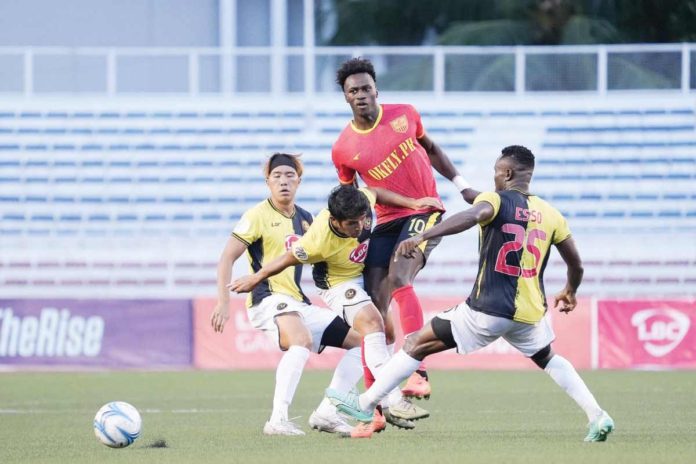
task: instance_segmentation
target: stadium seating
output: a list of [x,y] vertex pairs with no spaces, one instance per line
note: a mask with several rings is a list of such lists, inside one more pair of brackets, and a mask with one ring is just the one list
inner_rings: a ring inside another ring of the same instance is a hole
[[[268,109],[267,102],[255,100],[236,102],[228,109],[221,102],[156,100],[87,102],[63,100],[5,102],[0,109],[0,280],[6,297],[73,296],[194,296],[215,294],[215,264],[229,232],[244,210],[266,197],[260,166],[265,156],[275,151],[301,152],[307,168],[297,202],[314,213],[323,207],[336,178],[330,158],[331,145],[351,116],[336,95],[331,106],[288,101]],[[586,261],[586,280],[582,290],[595,295],[687,294],[696,282],[696,124],[693,105],[677,97],[640,100],[623,97],[612,99],[588,98],[582,101],[541,98],[514,102],[485,98],[445,101],[415,98],[427,130],[452,158],[471,183],[483,190],[492,188],[492,165],[502,146],[515,143],[529,146],[538,155],[533,190],[566,213]],[[476,234],[472,232],[444,240],[417,281],[420,292],[466,295],[476,275]],[[441,192],[450,212],[466,207],[450,183],[440,178]],[[548,265],[547,290],[563,284],[564,267],[555,254]]]

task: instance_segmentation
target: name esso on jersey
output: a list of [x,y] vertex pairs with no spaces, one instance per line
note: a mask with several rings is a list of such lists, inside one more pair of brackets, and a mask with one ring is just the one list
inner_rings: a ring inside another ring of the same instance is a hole
[[528,222],[534,222],[540,224],[542,223],[542,215],[541,211],[525,209],[527,208],[515,207],[515,219],[519,221]]
[[0,308],[0,357],[76,357],[80,356],[95,357],[99,355],[101,351],[105,325],[104,318],[97,316],[84,317],[79,315],[74,315],[67,309],[60,309],[47,307],[42,309],[38,315],[15,315],[12,308]]

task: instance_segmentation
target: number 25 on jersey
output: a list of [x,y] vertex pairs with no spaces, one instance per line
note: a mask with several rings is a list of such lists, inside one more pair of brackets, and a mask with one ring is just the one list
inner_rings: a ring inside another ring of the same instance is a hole
[[[531,229],[527,235],[525,227],[514,223],[507,223],[502,226],[501,230],[508,234],[514,234],[514,238],[504,243],[499,250],[496,261],[495,271],[508,275],[517,277],[521,276],[525,278],[535,277],[537,274],[537,267],[541,256],[541,252],[535,243],[538,239],[542,241],[546,239],[546,232],[539,229]],[[517,252],[524,248],[534,257],[533,267],[528,268],[524,268],[507,263],[507,255],[513,252]]]

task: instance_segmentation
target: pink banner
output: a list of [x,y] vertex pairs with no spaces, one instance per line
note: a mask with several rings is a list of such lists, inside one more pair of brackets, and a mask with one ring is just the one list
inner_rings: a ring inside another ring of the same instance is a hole
[[670,368],[679,369],[696,368],[696,300],[634,300],[632,301],[599,301],[598,306],[598,337],[599,349],[598,368]]
[[[249,324],[242,299],[232,299],[231,304],[231,316],[223,334],[215,334],[210,326],[210,315],[215,303],[215,299],[199,299],[194,302],[194,366],[199,368],[218,369],[274,369],[281,355],[276,342]],[[436,369],[539,369],[502,339],[480,351],[464,356],[452,350],[429,357],[426,362],[429,367]],[[557,338],[553,348],[568,359],[579,369],[590,368],[590,321],[589,300],[580,300],[577,309],[569,315],[553,314],[552,319]],[[422,302],[426,321],[440,312],[461,302],[462,298],[424,298]],[[311,355],[307,368],[333,369],[342,354],[342,350],[328,348],[320,355]],[[397,329],[397,340],[401,340],[401,334],[398,328],[398,313],[394,313]]]
[[[244,303],[244,299],[232,299],[230,303],[231,307],[229,319],[222,334],[215,333],[210,324],[210,315],[216,303],[216,299],[206,298],[194,300],[194,367],[210,369],[275,369],[282,354],[278,347],[277,342],[273,340],[265,333],[251,326],[248,320]],[[312,354],[307,364],[307,368],[330,369],[334,368],[343,354],[343,350],[328,347],[320,355]]]

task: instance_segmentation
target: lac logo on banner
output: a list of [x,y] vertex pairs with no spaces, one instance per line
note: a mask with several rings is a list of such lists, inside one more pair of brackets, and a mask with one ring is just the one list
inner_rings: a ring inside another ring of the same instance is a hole
[[646,301],[636,300],[634,301],[599,301],[598,306],[598,323],[599,358],[598,368],[696,368],[696,302],[682,300]]

